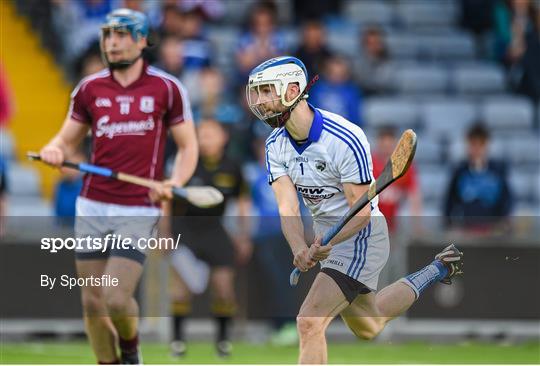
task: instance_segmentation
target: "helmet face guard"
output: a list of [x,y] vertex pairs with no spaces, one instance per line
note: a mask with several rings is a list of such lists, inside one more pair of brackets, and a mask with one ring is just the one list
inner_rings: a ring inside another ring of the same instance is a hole
[[143,13],[127,9],[118,9],[108,14],[106,20],[105,24],[102,25],[101,29],[100,46],[104,62],[112,69],[123,69],[128,67],[142,57],[142,51],[136,58],[129,60],[123,60],[115,62],[110,62],[107,57],[104,46],[104,39],[109,36],[111,32],[129,33],[134,41],[136,42],[143,38],[147,38],[149,33],[149,27],[147,18]]
[[281,121],[281,117],[284,112],[284,106],[291,105],[285,101],[285,92],[286,88],[280,80],[273,80],[259,83],[253,83],[246,86],[246,97],[249,107],[255,116],[266,123],[273,128],[278,128],[284,126],[284,121]]
[[[248,84],[246,87],[246,98],[251,111],[261,120],[265,122],[273,128],[282,127],[289,118],[292,111],[301,100],[307,98],[306,90],[307,82],[307,72],[305,66],[299,59],[289,56],[281,56],[265,61],[253,69],[250,74]],[[301,93],[291,100],[286,100],[286,95],[287,89],[290,84],[297,84]]]

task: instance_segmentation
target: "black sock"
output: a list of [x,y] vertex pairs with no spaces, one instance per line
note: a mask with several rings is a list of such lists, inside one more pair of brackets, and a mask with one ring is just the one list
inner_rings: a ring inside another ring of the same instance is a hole
[[184,341],[184,319],[190,314],[191,310],[191,303],[188,301],[173,301],[171,305],[171,315],[173,331],[173,341]]
[[129,354],[136,353],[138,349],[139,339],[138,340],[138,335],[137,335],[131,339],[124,339],[120,337],[119,338],[119,344],[122,354]]
[[176,315],[174,316],[173,317],[173,340],[176,341],[184,341],[184,316]]
[[228,341],[230,336],[230,329],[231,319],[233,318],[226,316],[217,316],[215,317],[218,329],[217,334],[217,342],[226,341]]

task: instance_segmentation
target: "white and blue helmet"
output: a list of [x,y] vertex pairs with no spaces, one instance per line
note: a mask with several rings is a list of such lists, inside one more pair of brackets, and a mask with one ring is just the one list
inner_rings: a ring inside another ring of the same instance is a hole
[[[293,107],[299,98],[308,98],[303,93],[308,83],[308,77],[306,68],[302,61],[294,57],[288,56],[281,56],[265,61],[253,69],[249,75],[248,85],[246,87],[246,96],[248,104],[251,110],[258,118],[267,123],[273,128],[280,127],[280,118],[285,112],[276,112],[267,110],[268,100],[260,101],[261,89],[262,86],[271,86],[275,91],[276,98],[270,101],[274,103],[279,102],[286,107]],[[298,83],[300,91],[298,96],[292,100],[288,101],[285,98],[287,88],[290,83]]]

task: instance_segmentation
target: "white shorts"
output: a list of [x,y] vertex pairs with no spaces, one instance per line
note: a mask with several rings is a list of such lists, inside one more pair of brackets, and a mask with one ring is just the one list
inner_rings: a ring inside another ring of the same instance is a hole
[[75,250],[77,259],[105,259],[111,256],[118,256],[130,258],[143,264],[145,257],[144,251],[137,247],[138,239],[145,238],[155,237],[158,221],[161,214],[161,210],[155,207],[139,206],[130,206],[107,203],[92,200],[82,197],[78,197],[76,204],[75,237],[79,238],[102,238],[109,234],[115,234],[122,239],[131,238],[132,247],[129,249],[123,249],[115,247],[104,251],[103,249],[97,250],[86,245]]
[[[373,291],[377,290],[379,274],[385,265],[389,256],[389,249],[390,249],[387,225],[384,216],[372,216],[369,224],[356,235],[345,241],[338,244],[333,247],[328,258],[320,262],[322,268],[331,268],[340,272],[360,282]],[[331,227],[328,225],[317,224],[316,232],[323,233]]]

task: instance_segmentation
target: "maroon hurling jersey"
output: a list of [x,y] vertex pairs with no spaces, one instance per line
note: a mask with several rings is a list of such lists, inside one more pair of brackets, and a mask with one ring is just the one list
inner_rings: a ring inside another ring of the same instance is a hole
[[[89,76],[81,81],[72,93],[68,116],[75,121],[91,125],[92,137],[92,148],[91,163],[120,172],[157,180],[163,180],[163,164],[166,135],[169,127],[187,120],[192,120],[191,109],[187,94],[182,84],[174,77],[145,63],[141,77],[127,87],[121,86],[114,78],[111,72],[107,69]],[[95,175],[86,174],[80,196],[97,201],[124,205],[153,206],[148,197],[148,188]]]

